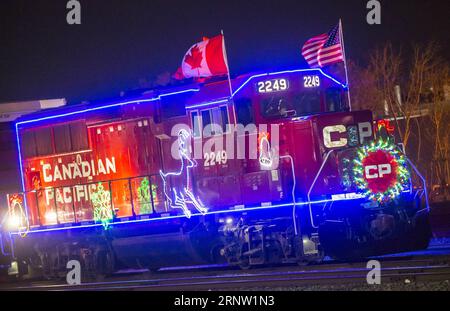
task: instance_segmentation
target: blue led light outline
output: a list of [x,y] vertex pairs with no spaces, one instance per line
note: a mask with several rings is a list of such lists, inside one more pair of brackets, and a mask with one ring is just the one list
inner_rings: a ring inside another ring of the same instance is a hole
[[[224,210],[208,212],[207,214],[195,213],[192,214],[191,217],[197,217],[218,214],[223,214],[243,212],[258,210],[268,210],[283,207],[293,207],[294,205],[293,203],[286,203],[284,204],[279,204],[275,205],[254,207],[235,209]],[[173,216],[168,216],[156,218],[140,219],[125,221],[112,222],[111,226],[115,225],[124,224],[140,223],[144,222],[161,221],[171,219],[177,219],[181,218],[186,219],[185,215],[175,215]],[[67,230],[89,228],[102,226],[102,224],[90,224],[88,225],[73,226],[42,229],[34,230],[30,230],[27,234],[38,233],[56,231],[63,231]],[[328,199],[320,200],[309,202],[302,202],[296,203],[295,202],[295,206],[300,206],[322,204],[333,202],[354,201],[369,201],[364,198],[344,198],[342,199]],[[9,232],[10,235],[19,235],[19,232]],[[409,191],[404,191],[401,193],[409,193]]]
[[[294,203],[287,203],[281,204],[267,206],[249,207],[250,208],[233,209],[207,212],[207,214],[195,213],[192,214],[191,217],[196,217],[212,215],[219,214],[223,214],[244,212],[258,210],[268,210],[283,207],[290,207],[294,206]],[[147,222],[168,220],[171,219],[177,219],[181,218],[186,219],[186,215],[181,215],[168,216],[156,218],[140,219],[125,221],[112,222],[110,225],[112,226],[122,224],[127,224]],[[73,226],[50,228],[46,229],[30,230],[27,234],[55,231],[60,231],[84,228],[101,227],[103,224],[90,224],[88,225]],[[365,198],[346,198],[342,199],[327,199],[310,202],[314,205],[332,202],[349,201],[365,201]],[[304,206],[309,204],[309,202],[298,202],[300,203],[295,203],[295,206]],[[20,232],[9,232],[13,235],[18,235]]]
[[[20,139],[18,127],[18,123],[15,124],[16,136],[16,140],[18,153],[19,159],[19,165],[21,180],[22,191],[25,192],[25,185],[23,173],[22,157],[20,145]],[[24,201],[25,209],[25,213],[28,219],[28,208],[27,203],[26,194],[24,194]]]
[[204,103],[200,104],[196,104],[188,106],[186,106],[186,109],[190,109],[206,107],[217,104],[224,103],[226,103],[230,100],[228,99],[221,99],[223,100],[219,100],[211,102]]
[[[252,80],[256,78],[265,77],[276,75],[303,72],[309,72],[313,71],[320,72],[324,76],[328,78],[346,90],[347,86],[343,84],[335,78],[323,72],[322,69],[317,68],[315,69],[305,69],[289,70],[277,72],[260,74],[255,75],[251,76],[242,84],[234,91],[230,98],[234,98],[240,90],[241,90]],[[208,107],[216,104],[225,103],[229,101],[229,99],[224,99],[205,103],[197,104],[186,106],[186,109],[191,109]]]
[[65,117],[88,112],[115,107],[123,106],[131,104],[152,102],[160,100],[164,97],[172,96],[190,92],[197,92],[201,89],[188,89],[185,90],[174,92],[163,94],[161,94],[156,97],[148,99],[140,99],[129,101],[122,102],[111,104],[95,107],[85,109],[62,114],[49,116],[36,119],[17,122],[16,126],[20,125],[25,124],[33,123],[57,118]]
[[322,69],[316,68],[318,69],[303,69],[289,70],[277,72],[260,74],[254,75],[250,77],[238,88],[233,92],[232,97],[233,97],[246,85],[252,80],[256,78],[265,77],[276,75],[303,72],[309,72],[314,71],[319,72],[324,76],[328,78],[345,89],[347,88],[347,85],[345,85],[340,82],[336,79],[329,75],[323,72]]
[[[19,164],[21,179],[22,191],[25,192],[25,183],[23,174],[22,155],[20,145],[19,126],[24,124],[28,124],[42,121],[70,116],[109,108],[122,106],[131,104],[142,103],[146,103],[160,100],[161,98],[191,92],[197,92],[201,89],[188,89],[185,90],[163,94],[161,94],[156,97],[149,99],[134,100],[95,107],[85,109],[62,114],[49,116],[30,120],[15,122],[17,148],[19,157]],[[25,209],[28,218],[28,209],[26,195],[24,200],[26,208]]]
[[[19,157],[19,164],[21,179],[22,191],[25,192],[25,183],[23,174],[22,155],[20,148],[19,126],[21,125],[59,118],[80,114],[104,109],[139,103],[146,103],[161,100],[161,98],[191,92],[198,92],[201,90],[197,88],[198,89],[190,89],[162,94],[160,94],[156,97],[149,99],[145,99],[135,100],[100,106],[76,111],[29,120],[15,122],[17,148]],[[235,90],[231,96],[232,98],[245,86],[252,80],[255,78],[283,74],[318,71],[324,76],[330,79],[344,88],[348,87],[331,76],[325,73],[319,68],[316,69],[302,69],[288,70],[276,72],[254,75],[248,78],[239,88]],[[212,105],[221,102],[225,102],[228,100],[219,100],[221,101],[207,103],[196,105],[192,105],[185,108],[190,109],[197,107]],[[24,196],[25,212],[28,218],[28,208],[26,196]]]

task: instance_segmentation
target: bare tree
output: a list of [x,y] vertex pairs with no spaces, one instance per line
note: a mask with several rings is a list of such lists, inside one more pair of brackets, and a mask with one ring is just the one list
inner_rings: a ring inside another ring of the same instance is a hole
[[402,140],[404,136],[398,120],[401,115],[398,109],[399,106],[397,101],[394,87],[400,83],[401,71],[402,64],[403,64],[401,51],[396,51],[393,47],[391,43],[387,43],[381,48],[376,49],[370,57],[369,62],[368,70],[373,76],[377,90],[381,95],[381,104],[387,106],[395,121],[397,129]]
[[[417,128],[419,145],[421,145],[421,127],[418,120],[414,120],[421,113],[422,95],[426,90],[430,73],[439,66],[437,59],[437,48],[435,44],[431,43],[426,46],[415,45],[412,50],[411,62],[405,62],[404,59],[407,58],[399,49],[395,49],[391,43],[387,43],[381,48],[377,49],[370,55],[368,69],[357,72],[355,84],[362,83],[361,90],[351,91],[358,97],[355,101],[367,101],[365,106],[377,112],[376,115],[381,115],[386,105],[388,108],[389,114],[395,121],[399,136],[406,149],[414,131],[412,131],[414,123]],[[404,92],[399,97],[396,91],[396,86],[400,86]],[[364,92],[369,99],[364,99]],[[417,156],[420,157],[420,147]],[[401,118],[403,122],[399,122]]]
[[[403,143],[406,149],[410,138],[412,126],[412,118],[416,115],[420,115],[421,102],[423,104],[422,96],[426,91],[427,86],[430,85],[429,79],[432,73],[439,65],[437,54],[437,47],[433,42],[424,47],[414,46],[413,53],[412,63],[409,70],[409,78],[406,84],[406,96],[402,104],[398,106],[401,113],[405,119],[404,126]],[[420,127],[418,129],[420,132]]]
[[354,110],[360,110],[367,109],[372,111],[374,115],[374,118],[382,118],[384,115],[383,99],[382,92],[378,89],[375,76],[370,70],[359,65],[352,61],[348,61],[349,76],[351,88],[352,105]]
[[445,94],[445,88],[450,86],[450,69],[448,64],[440,63],[439,66],[434,67],[433,70],[428,73],[427,79],[429,83],[430,93],[430,117],[432,126],[429,131],[433,140],[433,145],[432,178],[432,184],[441,186],[445,188],[450,181],[450,101],[448,94]]

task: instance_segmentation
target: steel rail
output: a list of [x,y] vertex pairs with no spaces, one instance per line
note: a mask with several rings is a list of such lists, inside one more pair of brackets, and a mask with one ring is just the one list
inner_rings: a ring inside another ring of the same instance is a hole
[[[280,267],[275,270],[245,272],[239,271],[228,271],[217,274],[210,272],[204,275],[192,274],[179,275],[181,273],[172,273],[172,275],[151,279],[125,280],[115,280],[93,283],[86,283],[76,286],[70,286],[66,284],[46,284],[32,283],[27,286],[3,287],[2,290],[79,290],[83,291],[92,290],[140,290],[144,289],[155,290],[171,290],[188,288],[192,290],[215,289],[252,286],[273,286],[277,284],[293,285],[297,284],[304,285],[322,283],[328,281],[332,284],[348,283],[347,281],[365,282],[369,269],[365,268],[365,263],[337,263],[306,267]],[[408,278],[412,279],[423,278],[450,278],[450,259],[444,255],[441,258],[437,257],[407,260],[388,260],[382,261],[382,279]]]
[[[186,289],[193,290],[202,290],[240,288],[242,289],[249,288],[286,285],[290,286],[307,285],[314,285],[326,283],[329,285],[338,285],[352,283],[366,283],[368,269],[355,269],[350,271],[328,271],[320,273],[295,273],[264,275],[266,274],[230,276],[220,278],[216,277],[203,277],[202,279],[188,278],[161,280],[161,279],[141,281],[130,284],[124,284],[123,282],[100,284],[91,284],[89,285],[49,287],[48,286],[21,288],[11,290],[42,290],[59,291],[63,290],[74,291],[141,290],[182,290]],[[382,269],[381,276],[383,282],[388,282],[397,281],[405,279],[415,280],[427,278],[447,280],[450,276],[450,265],[432,267],[426,266],[421,267],[395,268]]]

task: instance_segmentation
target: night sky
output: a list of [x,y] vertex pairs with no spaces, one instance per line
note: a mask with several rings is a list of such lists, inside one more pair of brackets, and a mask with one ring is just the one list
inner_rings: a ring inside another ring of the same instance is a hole
[[66,0],[0,0],[0,102],[66,97],[72,104],[84,100],[94,100],[115,96],[121,91],[137,87],[140,78],[154,79],[156,75],[166,71],[175,72],[188,48],[205,36],[214,36],[224,29],[231,72],[235,75],[255,70],[281,69],[307,66],[300,53],[301,45],[310,37],[329,31],[342,16],[347,57],[364,63],[370,50],[388,40],[408,51],[411,43],[433,40],[439,42],[444,50],[443,56],[449,59],[450,39],[450,0],[382,0],[382,26],[369,26],[366,22],[366,0],[330,0],[260,1],[240,0],[207,1],[189,0],[182,1],[130,0],[80,0],[82,8],[82,24],[69,26],[66,22]]

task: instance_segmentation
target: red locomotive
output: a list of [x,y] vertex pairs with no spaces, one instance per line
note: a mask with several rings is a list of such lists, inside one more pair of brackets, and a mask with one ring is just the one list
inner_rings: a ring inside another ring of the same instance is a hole
[[9,195],[9,227],[2,240],[2,250],[9,250],[21,273],[31,269],[51,276],[65,271],[68,260],[79,259],[86,270],[106,274],[122,267],[143,267],[153,269],[167,265],[225,262],[243,267],[275,263],[320,261],[325,254],[341,258],[366,256],[426,247],[430,237],[425,187],[415,187],[412,182],[421,176],[390,137],[374,131],[371,111],[351,111],[346,101],[346,86],[318,68],[239,76],[230,82],[226,80],[148,91],[136,98],[123,98],[107,103],[64,107],[23,117],[16,124],[23,192]]

